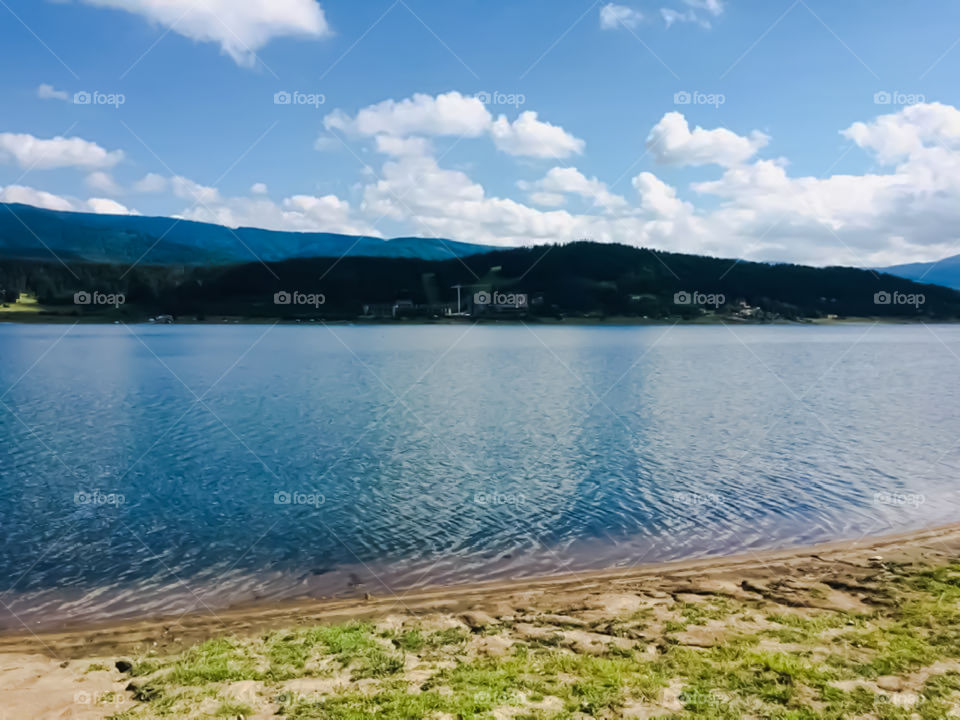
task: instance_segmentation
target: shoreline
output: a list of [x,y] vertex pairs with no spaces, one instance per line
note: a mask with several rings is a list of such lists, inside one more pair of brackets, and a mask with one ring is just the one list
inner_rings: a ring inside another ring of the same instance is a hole
[[151,323],[147,319],[119,320],[105,316],[28,316],[0,313],[0,325],[14,325],[33,326],[41,325],[130,326],[164,326],[169,325],[214,327],[235,325],[258,326],[274,325],[291,326],[315,326],[396,327],[462,326],[478,325],[491,326],[582,327],[686,327],[705,326],[763,327],[767,326],[832,327],[869,324],[915,326],[930,325],[960,325],[960,319],[888,317],[807,318],[799,320],[782,319],[763,321],[746,320],[739,318],[699,318],[688,320],[677,318],[647,319],[626,316],[603,318],[571,317],[563,319],[551,318],[530,318],[520,319],[498,318],[424,319],[406,319],[397,321],[354,319],[304,319],[218,316],[202,320],[183,318],[171,323]]
[[86,623],[49,630],[15,630],[0,632],[0,656],[34,654],[62,660],[114,654],[150,651],[167,654],[178,652],[193,644],[223,634],[246,636],[292,626],[380,619],[397,614],[412,617],[469,612],[494,612],[503,606],[520,604],[543,612],[567,602],[578,603],[591,594],[628,591],[638,593],[738,594],[736,588],[752,581],[762,582],[788,575],[819,579],[842,568],[849,577],[875,570],[878,562],[917,565],[931,565],[960,555],[960,522],[943,526],[880,536],[870,536],[805,546],[676,560],[667,562],[446,586],[426,586],[387,596],[375,595],[249,603],[211,612],[190,613],[179,617],[154,616],[131,620]]

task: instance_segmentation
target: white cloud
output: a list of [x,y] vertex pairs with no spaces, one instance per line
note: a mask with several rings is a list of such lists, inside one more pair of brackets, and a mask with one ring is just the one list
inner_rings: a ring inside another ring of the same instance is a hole
[[857,122],[841,133],[862,148],[874,151],[881,162],[890,163],[919,152],[925,147],[960,148],[960,111],[955,107],[937,103],[911,105],[898,113],[882,116],[869,123]]
[[666,219],[677,218],[687,215],[692,215],[694,210],[692,204],[681,201],[677,196],[677,190],[661,180],[651,173],[644,172],[633,178],[632,183],[640,197],[642,210],[654,216]]
[[268,186],[264,183],[256,183],[251,186],[250,190],[251,194],[258,195],[264,195],[268,194]]
[[709,130],[697,127],[692,132],[684,115],[677,112],[666,113],[651,131],[647,139],[647,147],[656,159],[663,163],[684,166],[691,166],[715,164],[728,167],[747,161],[769,142],[769,137],[755,130],[749,137],[744,137],[724,128]]
[[51,139],[41,139],[28,134],[0,133],[0,161],[14,161],[23,169],[49,169],[71,167],[90,169],[113,167],[125,157],[122,151],[107,151],[97,144],[77,137],[67,138],[57,136]]
[[94,190],[110,195],[118,195],[122,194],[123,190],[115,181],[109,173],[102,171],[95,171],[87,176],[85,182],[87,186]]
[[397,156],[414,155],[422,155],[429,154],[432,150],[429,140],[419,137],[401,138],[384,135],[378,135],[375,139],[378,152],[389,155]]
[[86,209],[98,214],[125,215],[138,215],[139,213],[113,200],[104,198],[90,198],[86,204]]
[[29,187],[14,185],[0,187],[0,201],[8,203],[20,203],[50,210],[67,211],[75,209],[71,201],[61,196]]
[[724,0],[683,0],[684,3],[689,6],[694,8],[706,10],[711,14],[715,16],[718,16],[722,14],[724,10]]
[[642,22],[644,16],[641,12],[626,6],[613,3],[609,3],[601,8],[600,15],[600,25],[602,29],[608,30],[617,29],[623,27],[634,28]]
[[84,201],[58,195],[30,187],[17,185],[12,185],[0,188],[0,201],[8,203],[18,203],[55,211],[90,212],[100,214],[119,214],[126,215],[139,213],[113,200],[104,198],[94,198]]
[[355,217],[350,203],[333,195],[318,197],[306,195],[297,195],[284,199],[279,204],[262,196],[248,197],[219,198],[216,202],[189,208],[180,215],[186,219],[214,223],[231,227],[255,227],[276,230],[308,232],[328,232],[355,235],[378,236],[377,230],[365,222]]
[[512,123],[503,114],[495,120],[481,100],[455,91],[435,96],[417,94],[401,101],[388,100],[360,110],[354,117],[338,109],[323,118],[327,130],[338,130],[354,136],[375,137],[378,152],[395,156],[429,154],[432,148],[424,137],[451,136],[477,138],[489,134],[499,149],[513,156],[548,158],[563,158],[583,152],[585,143],[558,126],[539,120],[537,112],[525,111]]
[[698,11],[704,11],[715,17],[721,15],[724,10],[723,0],[682,0],[689,7],[685,12],[670,8],[661,8],[660,12],[668,28],[677,23],[696,23],[706,28],[711,28],[710,20],[702,18]]
[[359,111],[355,117],[351,117],[339,109],[324,117],[325,128],[340,130],[350,134],[366,136],[385,135],[395,137],[407,137],[411,135],[454,136],[479,137],[486,132],[491,122],[491,117],[486,107],[478,98],[463,95],[457,91],[434,96],[418,94],[401,101],[387,100]]
[[[870,266],[935,259],[956,253],[960,243],[960,109],[931,102],[852,124],[841,133],[861,148],[878,171],[822,177],[789,175],[787,160],[756,157],[769,138],[758,133],[743,137],[725,128],[692,130],[681,113],[667,113],[650,134],[651,154],[660,161],[679,166],[700,166],[694,183],[676,188],[650,172],[641,172],[632,179],[633,193],[571,168],[554,167],[537,181],[517,183],[529,196],[529,204],[493,194],[463,170],[442,168],[426,138],[416,133],[404,136],[372,132],[378,148],[385,156],[378,178],[372,170],[355,190],[362,200],[353,203],[336,196],[295,195],[275,202],[252,189],[249,197],[226,197],[187,178],[148,175],[133,185],[137,191],[169,192],[186,206],[184,217],[229,225],[378,235],[371,223],[385,218],[403,228],[401,232],[503,246],[574,241],[580,238],[734,258]],[[18,186],[0,188],[0,199],[65,210],[121,211],[123,207],[101,197],[85,201]]]
[[314,0],[81,0],[91,5],[117,9],[141,15],[150,21],[198,42],[211,42],[219,44],[222,51],[241,65],[252,66],[256,61],[255,52],[276,37],[324,37],[331,33],[322,7]]
[[538,191],[530,192],[529,199],[533,204],[545,207],[560,207],[566,204],[566,196],[562,194]]
[[694,10],[681,11],[669,8],[661,8],[660,13],[666,24],[667,28],[669,28],[676,23],[698,23],[702,26],[707,28],[711,27],[709,21],[702,20]]
[[170,179],[170,183],[173,194],[179,198],[191,201],[199,205],[209,205],[221,202],[221,197],[219,191],[215,188],[201,185],[187,178],[180,176],[175,176]]
[[580,238],[735,258],[871,266],[954,255],[960,242],[960,127],[954,125],[958,111],[943,105],[908,109],[844,131],[871,153],[901,157],[894,173],[790,178],[784,161],[755,160],[755,153],[768,139],[764,136],[741,137],[728,130],[690,130],[681,114],[678,122],[657,125],[670,141],[661,159],[680,164],[701,165],[716,163],[724,167],[721,177],[693,183],[692,190],[713,200],[699,207],[649,171],[632,178],[637,200],[615,212],[574,213],[561,209],[567,197],[598,198],[614,189],[573,169],[553,169],[544,179],[518,185],[529,194],[531,205],[491,195],[463,172],[441,168],[433,156],[407,156],[385,162],[380,179],[365,186],[361,211],[404,223],[415,233],[494,245],[519,245],[546,242],[566,242]]
[[136,192],[145,193],[160,193],[166,191],[169,185],[169,180],[165,177],[159,174],[153,173],[149,173],[135,183],[133,187]]
[[563,158],[582,153],[586,143],[568,133],[562,128],[539,120],[537,112],[525,111],[511,124],[503,114],[492,124],[491,133],[497,148],[511,155],[544,158]]
[[53,99],[70,102],[70,96],[68,92],[55,89],[52,85],[46,84],[40,84],[37,89],[37,97],[41,99]]
[[596,178],[588,178],[575,168],[554,167],[542,179],[534,183],[520,183],[520,188],[532,190],[531,201],[543,206],[562,205],[565,195],[575,195],[590,201],[594,206],[606,212],[614,212],[626,208],[628,204],[625,198],[610,192],[605,184]]

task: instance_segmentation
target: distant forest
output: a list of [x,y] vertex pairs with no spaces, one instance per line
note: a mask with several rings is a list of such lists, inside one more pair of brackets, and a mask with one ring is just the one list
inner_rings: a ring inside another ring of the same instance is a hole
[[[459,259],[435,260],[360,257],[300,259],[271,263],[254,262],[218,267],[129,266],[20,260],[0,261],[0,289],[9,301],[20,292],[34,294],[42,305],[59,314],[103,314],[103,308],[74,304],[75,292],[122,294],[126,304],[114,310],[120,319],[139,319],[160,313],[192,319],[223,317],[300,319],[308,317],[330,319],[438,317],[457,311],[473,315],[494,314],[491,308],[474,302],[479,293],[523,294],[529,301],[523,308],[503,308],[500,316],[679,319],[692,320],[717,316],[756,321],[842,317],[885,317],[951,320],[960,318],[960,292],[939,286],[921,285],[899,277],[850,268],[815,268],[795,265],[742,262],[583,241],[565,245],[501,250]],[[277,304],[274,299],[281,293],[300,293],[324,298],[322,304]],[[461,302],[458,306],[456,286],[460,286]]]

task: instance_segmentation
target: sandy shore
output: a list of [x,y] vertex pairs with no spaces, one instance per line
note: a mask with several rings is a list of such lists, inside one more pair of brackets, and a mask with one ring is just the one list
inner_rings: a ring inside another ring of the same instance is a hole
[[468,585],[430,587],[386,595],[368,595],[358,598],[260,604],[172,618],[156,618],[101,625],[86,625],[61,631],[36,633],[26,630],[0,634],[0,653],[40,653],[61,661],[98,654],[127,653],[149,650],[176,652],[189,645],[222,633],[250,634],[297,624],[342,622],[353,619],[371,619],[399,613],[421,615],[479,610],[488,611],[504,605],[523,604],[534,609],[577,601],[602,592],[694,592],[716,587],[720,584],[769,580],[787,575],[814,580],[837,575],[855,579],[875,568],[870,558],[880,556],[887,562],[932,565],[960,555],[960,523],[920,531],[786,549],[714,557]]
[[[155,619],[37,634],[27,631],[0,636],[0,720],[27,718],[107,718],[118,708],[106,709],[83,699],[109,697],[132,707],[127,676],[115,669],[117,659],[146,655],[171,657],[196,643],[217,637],[254,637],[273,630],[343,623],[360,619],[389,624],[423,622],[435,627],[453,623],[468,629],[501,619],[567,617],[572,628],[606,619],[614,622],[624,612],[664,598],[725,598],[729,600],[844,613],[869,612],[878,574],[890,567],[917,568],[944,566],[960,557],[960,524],[901,535],[833,543],[806,548],[765,552],[503,582],[413,590],[396,596],[286,603],[233,609],[169,619]],[[588,632],[579,641],[589,642]]]

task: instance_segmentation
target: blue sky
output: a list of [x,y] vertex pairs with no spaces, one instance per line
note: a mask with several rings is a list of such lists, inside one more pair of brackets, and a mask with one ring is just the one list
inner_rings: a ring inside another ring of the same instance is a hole
[[[960,117],[955,79],[960,67],[960,4],[952,1],[698,0],[592,2],[567,0],[483,1],[209,0],[3,0],[0,4],[0,94],[0,198],[64,209],[173,215],[228,224],[392,235],[431,235],[503,245],[569,241],[583,237],[677,250],[758,259],[861,265],[932,259],[960,252]],[[280,91],[294,94],[292,104],[276,104]]]

